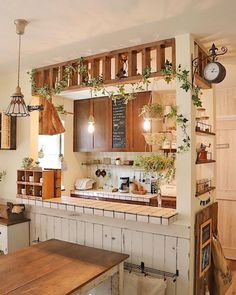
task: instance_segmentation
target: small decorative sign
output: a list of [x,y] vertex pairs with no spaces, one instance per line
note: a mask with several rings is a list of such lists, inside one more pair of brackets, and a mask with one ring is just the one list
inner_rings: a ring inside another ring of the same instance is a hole
[[121,149],[126,147],[126,105],[123,100],[119,99],[120,100],[113,101],[112,104],[112,147],[115,148],[121,148]]

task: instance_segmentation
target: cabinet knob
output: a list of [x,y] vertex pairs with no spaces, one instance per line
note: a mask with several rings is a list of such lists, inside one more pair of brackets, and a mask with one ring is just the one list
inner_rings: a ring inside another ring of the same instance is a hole
[[0,236],[2,234],[0,231]]

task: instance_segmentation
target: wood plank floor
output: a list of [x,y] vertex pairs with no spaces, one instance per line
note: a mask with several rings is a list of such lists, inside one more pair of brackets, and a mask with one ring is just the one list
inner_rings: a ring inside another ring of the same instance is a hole
[[227,295],[236,295],[236,260],[228,260],[229,266],[232,271],[233,277],[233,283],[232,285],[226,294]]

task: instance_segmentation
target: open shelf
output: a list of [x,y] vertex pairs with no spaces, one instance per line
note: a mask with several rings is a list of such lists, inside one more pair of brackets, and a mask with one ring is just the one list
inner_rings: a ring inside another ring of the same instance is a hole
[[215,187],[209,187],[209,188],[205,190],[200,192],[196,192],[195,196],[198,197],[211,191],[215,190]]
[[195,130],[196,134],[199,135],[207,135],[205,136],[210,135],[215,136],[216,134],[212,132],[204,131],[199,131]]
[[213,160],[206,160],[202,161],[197,161],[194,163],[199,164],[203,164],[214,163],[217,161]]

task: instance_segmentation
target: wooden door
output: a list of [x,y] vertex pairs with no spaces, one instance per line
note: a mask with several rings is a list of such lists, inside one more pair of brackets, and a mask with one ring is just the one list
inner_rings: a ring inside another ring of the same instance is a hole
[[74,153],[75,152],[90,151],[93,149],[93,134],[88,133],[88,121],[91,109],[91,104],[90,99],[87,99],[83,100],[76,100],[74,103],[74,129],[73,148]]
[[95,151],[108,151],[109,149],[109,140],[111,125],[110,121],[111,121],[110,97],[101,97],[99,98],[92,99],[93,109],[93,113],[95,121],[94,143],[93,147]]
[[148,91],[146,92],[142,92],[138,93],[136,98],[131,102],[132,104],[132,151],[136,152],[140,152],[151,151],[151,147],[146,144],[143,134],[144,133],[143,124],[143,119],[140,115],[139,117],[140,110],[143,106],[144,105],[148,104],[150,100],[151,93],[152,92]]
[[217,184],[216,197],[219,204],[219,232],[220,238],[226,257],[232,259],[236,259],[236,237],[235,233],[236,229],[236,218],[235,214],[236,210],[236,152],[235,154],[236,146],[236,120],[221,120],[217,122]]

